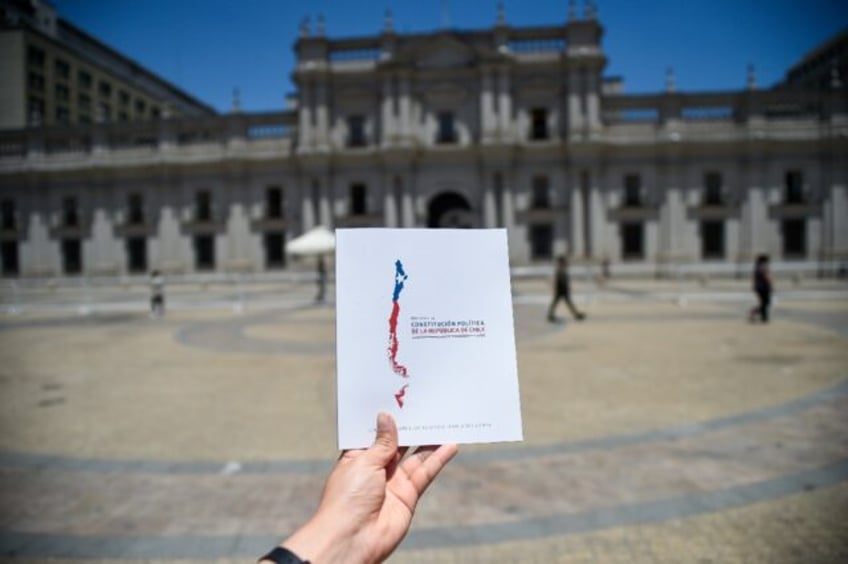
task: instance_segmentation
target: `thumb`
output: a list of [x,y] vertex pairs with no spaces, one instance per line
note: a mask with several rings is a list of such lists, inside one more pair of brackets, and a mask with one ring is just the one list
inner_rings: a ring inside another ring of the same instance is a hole
[[373,444],[367,451],[368,458],[376,464],[382,467],[387,466],[394,458],[397,452],[398,446],[398,435],[396,423],[391,415],[382,411],[377,417],[377,430],[375,440]]

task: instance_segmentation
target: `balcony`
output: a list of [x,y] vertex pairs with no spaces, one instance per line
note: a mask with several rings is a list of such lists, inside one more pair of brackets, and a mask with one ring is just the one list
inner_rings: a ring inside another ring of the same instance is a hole
[[251,232],[272,232],[285,231],[289,226],[289,222],[282,216],[270,217],[272,216],[265,216],[261,218],[251,220],[250,225]]
[[695,206],[691,206],[687,208],[687,213],[688,219],[699,220],[721,220],[739,216],[739,207],[729,202],[721,201],[723,202],[705,202]]
[[81,239],[90,237],[91,233],[91,220],[83,220],[74,224],[62,224],[51,227],[49,231],[50,237],[53,239]]
[[516,220],[521,223],[532,224],[552,223],[563,217],[569,211],[569,206],[565,205],[552,205],[540,206],[536,205],[524,210],[516,211]]
[[633,222],[653,220],[659,218],[659,210],[657,206],[649,205],[645,203],[634,205],[623,205],[608,210],[608,217],[611,221],[626,222]]
[[769,207],[769,217],[773,219],[803,219],[820,215],[821,209],[819,205],[809,202],[783,202],[778,204],[774,204]]
[[130,218],[119,221],[114,227],[114,233],[116,237],[146,237],[155,235],[156,229],[156,223],[145,218]]
[[224,220],[208,219],[195,219],[197,218],[181,222],[181,230],[184,235],[211,235],[225,232],[226,228],[226,224]]
[[0,226],[0,241],[13,241],[23,239],[25,235],[25,230],[18,224],[13,224],[15,225]]
[[363,227],[380,227],[384,225],[384,220],[382,214],[372,213],[368,214],[353,214],[344,216],[340,216],[335,219],[336,227],[350,228]]

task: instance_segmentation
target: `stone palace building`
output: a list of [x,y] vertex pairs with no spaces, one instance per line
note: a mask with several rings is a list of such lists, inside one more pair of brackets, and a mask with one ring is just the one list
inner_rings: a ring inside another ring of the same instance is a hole
[[322,23],[301,26],[293,78],[297,88],[286,109],[272,113],[217,113],[62,20],[43,23],[36,12],[20,15],[20,5],[46,9],[39,1],[5,1],[2,66],[19,74],[17,94],[0,90],[4,124],[23,119],[22,124],[0,130],[0,236],[3,276],[128,275],[158,269],[168,273],[259,272],[287,267],[285,242],[313,227],[506,227],[513,265],[528,265],[567,252],[576,263],[631,263],[659,275],[677,266],[711,263],[748,270],[754,255],[768,252],[777,263],[830,267],[848,258],[848,93],[840,78],[846,62],[846,33],[826,43],[789,71],[785,83],[761,90],[750,70],[747,87],[736,91],[678,93],[670,72],[664,93],[623,95],[620,80],[604,76],[603,28],[590,2],[579,15],[571,2],[565,23],[539,27],[512,27],[500,10],[491,29],[396,34],[389,16],[378,35],[337,39],[326,36]]

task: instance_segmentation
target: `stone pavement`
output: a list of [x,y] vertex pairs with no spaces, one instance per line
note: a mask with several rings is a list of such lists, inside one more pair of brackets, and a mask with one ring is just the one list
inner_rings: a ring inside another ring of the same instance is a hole
[[[848,560],[848,307],[844,283],[826,282],[786,289],[779,297],[772,324],[751,326],[744,321],[751,300],[743,280],[684,286],[676,282],[618,282],[605,289],[575,284],[589,321],[546,324],[547,282],[525,279],[514,284],[525,442],[464,448],[423,499],[413,529],[392,562],[838,562]],[[255,286],[237,294],[226,288],[182,289],[169,295],[170,313],[158,321],[145,316],[143,289],[102,289],[87,298],[88,310],[78,311],[79,295],[61,289],[15,296],[20,311],[0,317],[0,557],[5,561],[118,562],[248,562],[301,522],[314,508],[324,475],[336,455],[332,307],[310,305],[311,286]],[[246,307],[230,308],[239,295]]]

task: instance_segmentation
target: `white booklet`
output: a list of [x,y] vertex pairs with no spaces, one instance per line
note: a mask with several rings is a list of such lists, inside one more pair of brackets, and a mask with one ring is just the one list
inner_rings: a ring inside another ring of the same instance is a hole
[[523,439],[506,233],[503,229],[472,230],[456,229],[367,229],[336,229],[336,262],[338,447],[343,449],[368,447],[373,441],[378,411],[393,413],[398,425],[401,446],[453,443],[483,443]]

